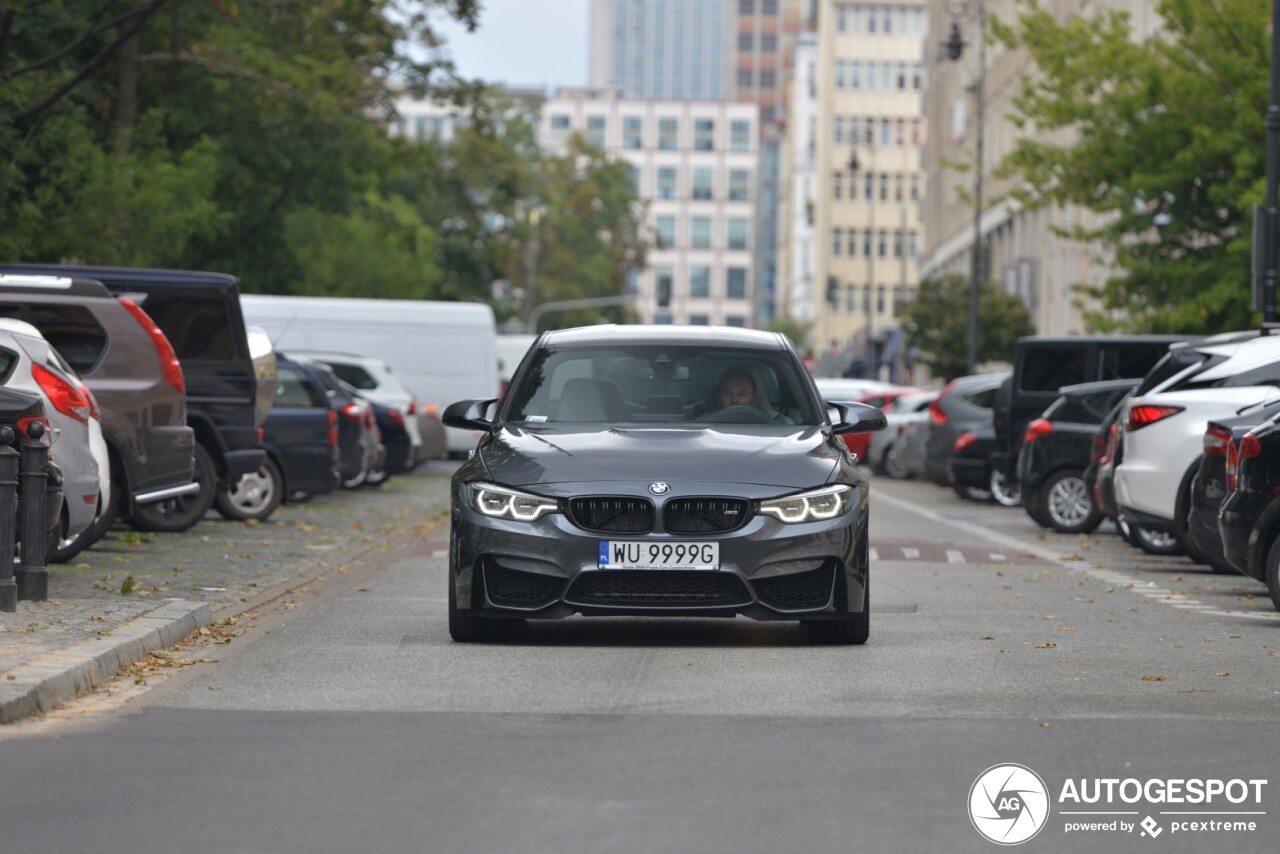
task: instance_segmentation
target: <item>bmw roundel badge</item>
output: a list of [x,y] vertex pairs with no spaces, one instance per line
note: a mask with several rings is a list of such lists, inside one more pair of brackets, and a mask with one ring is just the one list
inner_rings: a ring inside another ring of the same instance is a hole
[[669,484],[662,482],[657,482],[650,484],[648,488],[651,493],[657,496],[661,496],[667,494],[670,490]]

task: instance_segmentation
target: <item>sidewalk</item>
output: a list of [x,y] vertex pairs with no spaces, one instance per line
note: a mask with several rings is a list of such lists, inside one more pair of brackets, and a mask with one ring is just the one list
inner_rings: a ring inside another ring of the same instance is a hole
[[408,474],[392,477],[381,487],[344,490],[300,504],[283,506],[265,523],[228,522],[213,512],[194,528],[181,534],[142,534],[119,524],[101,541],[68,564],[49,566],[49,599],[42,602],[19,602],[16,613],[0,613],[0,724],[9,723],[72,698],[114,676],[122,666],[145,658],[149,652],[175,644],[193,631],[275,597],[325,572],[337,571],[375,550],[408,544],[434,531],[448,510],[449,479],[455,464],[431,462]]

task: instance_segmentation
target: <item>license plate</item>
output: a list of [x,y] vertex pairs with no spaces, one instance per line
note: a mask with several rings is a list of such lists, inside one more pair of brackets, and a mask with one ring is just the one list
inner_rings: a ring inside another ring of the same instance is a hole
[[598,566],[602,569],[634,569],[719,570],[719,542],[702,542],[600,541]]

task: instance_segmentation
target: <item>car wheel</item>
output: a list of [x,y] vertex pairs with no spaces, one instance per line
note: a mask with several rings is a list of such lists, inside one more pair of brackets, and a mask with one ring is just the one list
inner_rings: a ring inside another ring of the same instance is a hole
[[[497,642],[508,639],[512,636],[522,621],[497,619],[479,616],[473,611],[464,611],[457,606],[456,578],[451,574],[448,601],[448,620],[450,635],[455,642]],[[473,584],[473,596],[479,591]]]
[[1177,536],[1168,533],[1130,524],[1127,524],[1132,543],[1145,552],[1149,554],[1164,556],[1173,556],[1180,555],[1184,552]]
[[1270,596],[1276,609],[1280,611],[1280,537],[1276,537],[1267,553],[1267,563],[1265,569],[1265,579]]
[[385,467],[377,467],[369,472],[364,482],[363,486],[374,487],[382,486],[388,480],[390,473]]
[[48,548],[46,557],[49,563],[65,563],[100,540],[113,525],[118,512],[120,491],[124,488],[122,484],[112,483],[112,500],[103,508],[99,495],[99,511],[93,522],[76,537],[60,539]]
[[868,573],[864,588],[863,612],[842,619],[815,621],[806,622],[810,643],[817,645],[861,645],[866,643],[869,637],[870,597],[869,588],[870,577]]
[[240,521],[252,519],[261,521],[267,519],[280,504],[283,498],[283,477],[277,464],[268,457],[257,472],[244,475],[233,487],[219,487],[215,500],[216,509],[226,519]]
[[987,490],[977,487],[969,485],[953,484],[954,491],[962,498],[973,501],[983,503],[989,503],[993,500],[992,493]]
[[212,504],[216,487],[216,473],[212,460],[203,446],[197,443],[194,447],[195,468],[194,480],[201,488],[196,492],[176,498],[137,506],[130,519],[132,526],[141,531],[158,532],[181,532],[189,529],[202,519]]
[[1042,489],[1039,498],[1040,512],[1053,530],[1071,534],[1092,532],[1101,523],[1101,515],[1094,505],[1085,481],[1079,471],[1069,469],[1058,472],[1051,476]]
[[370,473],[368,468],[364,467],[355,475],[350,478],[340,481],[341,487],[347,489],[353,489],[362,485],[367,479]]
[[888,448],[884,456],[884,466],[885,472],[890,478],[902,480],[911,478],[912,474],[906,464],[902,450],[895,443]]
[[1015,507],[1020,505],[1021,501],[1020,489],[1017,481],[1009,479],[1003,473],[993,469],[990,481],[990,493],[995,502],[1001,506],[1008,507]]

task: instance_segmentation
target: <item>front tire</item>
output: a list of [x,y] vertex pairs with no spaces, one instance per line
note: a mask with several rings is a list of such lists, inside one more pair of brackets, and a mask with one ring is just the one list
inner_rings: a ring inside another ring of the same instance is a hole
[[1268,553],[1265,571],[1265,579],[1267,587],[1275,608],[1280,612],[1280,536],[1273,541]]
[[188,530],[203,518],[212,504],[216,487],[216,472],[211,458],[203,446],[197,443],[194,447],[194,457],[195,461],[194,480],[201,487],[197,492],[171,499],[138,506],[132,514],[131,523],[137,530],[152,532],[180,532]]
[[806,623],[811,645],[864,645],[869,638],[870,598],[869,588],[870,576],[869,567],[864,587],[864,595],[863,610],[859,613],[837,620],[810,621]]
[[[474,609],[465,611],[457,606],[457,590],[456,579],[451,571],[448,601],[448,619],[450,635],[453,641],[465,643],[476,642],[484,643],[501,641],[509,638],[515,629],[517,622],[478,616]],[[473,581],[473,599],[480,590]]]
[[266,520],[282,502],[284,491],[283,477],[278,465],[268,456],[258,471],[244,476],[232,487],[219,487],[215,500],[216,509],[226,519],[235,521]]

